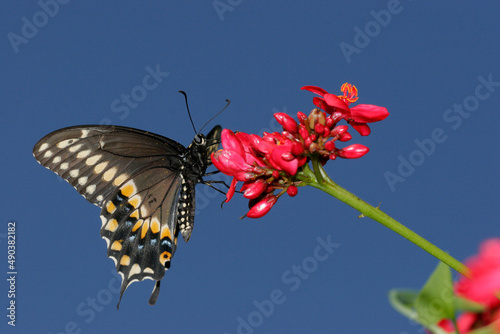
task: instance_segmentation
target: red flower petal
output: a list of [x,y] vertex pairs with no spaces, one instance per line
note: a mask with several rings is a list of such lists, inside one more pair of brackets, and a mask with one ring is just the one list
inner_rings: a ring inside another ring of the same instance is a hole
[[356,106],[351,108],[350,109],[350,114],[349,118],[357,122],[362,123],[368,123],[380,121],[386,118],[389,114],[386,108],[373,105],[364,104],[360,104]]
[[331,107],[333,107],[341,110],[347,113],[349,112],[349,106],[342,100],[337,96],[333,94],[326,94],[324,97],[326,103]]
[[[284,171],[293,176],[297,173],[298,165],[298,160],[294,158],[290,151],[292,147],[283,145],[279,145],[275,147],[270,156],[271,160],[270,162],[278,167],[278,169],[284,170]],[[290,160],[290,155],[293,159]]]
[[227,193],[226,194],[226,201],[224,202],[229,202],[230,200],[233,196],[235,192],[235,188],[237,183],[237,179],[235,178],[233,178],[233,179]]
[[236,173],[247,170],[252,167],[246,163],[245,159],[236,152],[231,150],[220,150],[212,154],[211,159],[214,166],[222,172],[227,175],[235,176]]
[[239,139],[231,130],[227,129],[223,129],[221,135],[221,139],[222,145],[225,150],[232,150],[236,152],[243,157],[244,153],[243,147]]
[[304,86],[300,89],[303,90],[307,90],[316,94],[323,96],[328,93],[328,92],[321,88],[316,86]]
[[489,307],[500,304],[499,300],[496,296],[500,291],[500,239],[490,239],[486,241],[481,245],[479,255],[471,258],[465,262],[470,271],[470,279],[463,277],[458,281],[455,287],[457,294],[466,298],[477,302]]
[[335,109],[327,104],[324,99],[318,97],[314,97],[313,100],[313,104],[314,104],[319,108],[330,114],[334,112],[335,110]]
[[370,128],[367,124],[363,123],[358,123],[353,121],[349,121],[349,124],[362,136],[366,136],[370,134],[371,133],[371,129]]

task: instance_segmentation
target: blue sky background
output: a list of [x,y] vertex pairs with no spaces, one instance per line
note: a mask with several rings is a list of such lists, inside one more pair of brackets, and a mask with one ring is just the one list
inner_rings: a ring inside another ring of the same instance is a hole
[[[500,95],[499,2],[438,1],[291,1],[287,2],[220,0],[218,13],[212,1],[145,1],[136,3],[119,1],[70,1],[55,8],[53,0],[0,2],[0,73],[2,174],[0,248],[3,277],[7,277],[7,223],[16,220],[17,253],[16,328],[7,325],[8,285],[4,278],[0,284],[1,316],[0,331],[8,333],[293,333],[421,333],[421,328],[393,311],[387,300],[387,292],[394,287],[420,288],[437,263],[436,259],[370,219],[358,219],[355,210],[314,189],[300,189],[297,198],[283,197],[267,216],[259,220],[237,219],[246,212],[247,202],[240,196],[220,209],[223,196],[200,184],[197,188],[198,207],[194,232],[188,245],[181,241],[171,267],[165,277],[156,307],[146,304],[154,283],[150,280],[130,286],[117,312],[118,283],[113,262],[106,257],[106,245],[100,236],[99,209],[87,202],[66,183],[36,163],[31,153],[33,145],[46,133],[71,125],[109,123],[145,129],[189,144],[194,136],[179,89],[188,91],[192,114],[198,128],[223,107],[228,97],[233,103],[214,123],[236,130],[257,133],[278,129],[272,112],[311,111],[313,93],[299,91],[302,85],[317,85],[335,93],[346,80],[359,88],[359,102],[386,106],[391,114],[385,121],[372,125],[372,135],[362,138],[353,131],[353,141],[370,147],[370,153],[362,159],[330,161],[326,170],[340,185],[382,209],[459,259],[475,254],[482,240],[500,235],[498,214]],[[123,94],[138,92],[149,67],[169,74],[132,109],[113,102]],[[397,175],[401,160],[411,160],[418,164],[391,187],[384,176],[389,172]],[[324,261],[312,260],[320,238],[339,245]],[[427,142],[437,128],[443,138],[430,154],[422,153],[415,141]],[[259,318],[257,305],[272,296],[280,302]],[[311,271],[305,278],[291,272],[293,266],[306,264]],[[340,47],[348,44],[357,51],[345,55]],[[463,116],[453,111],[465,103]],[[249,328],[237,330],[242,318]],[[42,3],[52,15],[43,15]],[[37,32],[28,28],[35,20]],[[365,38],[356,35],[368,28]],[[486,88],[482,81],[494,82]]]

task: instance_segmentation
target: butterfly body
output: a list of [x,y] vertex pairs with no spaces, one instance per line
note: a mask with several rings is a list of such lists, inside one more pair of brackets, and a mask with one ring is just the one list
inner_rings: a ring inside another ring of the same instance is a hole
[[193,229],[195,206],[195,185],[202,182],[207,168],[210,164],[210,154],[216,150],[220,141],[221,127],[217,126],[206,136],[197,134],[189,147],[185,147],[173,140],[159,135],[136,129],[117,126],[90,125],[65,128],[52,132],[40,140],[33,149],[33,153],[38,162],[59,175],[69,183],[90,202],[101,208],[101,235],[107,243],[108,256],[114,260],[117,270],[122,277],[120,300],[127,287],[133,282],[148,279],[156,280],[156,284],[150,299],[150,304],[154,304],[159,293],[160,282],[164,275],[176,250],[179,231],[185,241],[189,240]]

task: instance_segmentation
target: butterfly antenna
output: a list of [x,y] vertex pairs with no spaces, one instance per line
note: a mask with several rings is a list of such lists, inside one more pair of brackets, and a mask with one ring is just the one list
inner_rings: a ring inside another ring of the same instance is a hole
[[200,130],[200,134],[201,132],[205,126],[209,123],[224,111],[229,105],[231,101],[228,99],[224,100],[227,102],[226,106],[210,119],[204,124]]
[[191,116],[188,104],[187,94],[184,91],[180,90],[179,93],[183,94],[185,98],[186,107],[187,109],[189,118],[195,133],[198,134],[198,132],[197,132],[193,121]]

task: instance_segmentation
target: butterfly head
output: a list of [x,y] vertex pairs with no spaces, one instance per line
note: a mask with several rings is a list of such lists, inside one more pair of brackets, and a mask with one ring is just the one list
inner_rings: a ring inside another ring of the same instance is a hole
[[221,136],[222,128],[217,124],[206,136],[200,133],[196,134],[194,138],[192,143],[189,148],[191,152],[191,156],[194,157],[194,156],[198,157],[200,162],[201,166],[205,168],[211,165],[211,161],[210,157],[212,153],[217,151],[221,140]]

